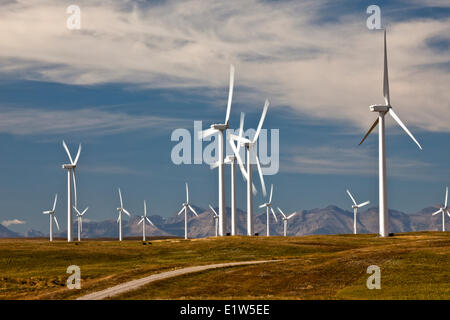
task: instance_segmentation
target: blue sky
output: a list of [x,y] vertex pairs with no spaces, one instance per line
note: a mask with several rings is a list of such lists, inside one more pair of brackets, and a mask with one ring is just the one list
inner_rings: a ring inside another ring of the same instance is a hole
[[[411,213],[442,201],[445,186],[449,184],[449,60],[450,9],[445,1],[404,1],[354,4],[350,1],[315,1],[252,1],[243,2],[188,1],[181,3],[166,1],[149,4],[141,1],[128,1],[126,5],[113,1],[78,1],[82,11],[82,30],[65,29],[66,5],[57,0],[39,6],[30,1],[2,3],[0,58],[0,143],[3,151],[0,163],[0,221],[16,219],[27,221],[22,225],[9,225],[12,230],[23,231],[33,228],[48,232],[47,220],[40,212],[50,208],[54,194],[59,193],[57,216],[65,229],[66,178],[61,164],[68,162],[60,141],[65,140],[74,155],[80,141],[83,146],[78,168],[79,206],[89,206],[89,220],[115,218],[118,203],[117,186],[122,188],[126,207],[134,214],[142,214],[143,199],[147,200],[150,213],[169,217],[178,210],[184,198],[184,182],[189,181],[193,204],[203,207],[217,204],[217,171],[211,171],[207,165],[173,165],[170,160],[171,150],[176,143],[169,140],[175,128],[193,129],[193,120],[202,120],[204,127],[225,117],[229,63],[236,65],[235,87],[230,124],[237,128],[241,111],[246,113],[246,128],[256,126],[265,97],[272,102],[263,128],[280,130],[280,170],[277,175],[265,176],[267,186],[275,185],[274,204],[286,211],[324,207],[330,204],[351,208],[344,189],[350,188],[357,198],[377,204],[377,134],[371,135],[361,147],[357,145],[375,117],[368,109],[369,104],[382,103],[382,33],[365,28],[367,5],[377,4],[381,7],[382,23],[389,26],[388,47],[392,102],[397,112],[424,147],[423,152],[388,118],[387,136],[389,208]],[[245,209],[245,184],[238,172],[238,207]],[[264,200],[258,192],[255,205]]]

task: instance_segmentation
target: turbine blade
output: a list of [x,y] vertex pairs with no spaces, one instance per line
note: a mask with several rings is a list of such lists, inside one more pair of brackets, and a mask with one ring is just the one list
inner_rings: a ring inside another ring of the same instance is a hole
[[447,210],[447,213],[450,218],[450,211]]
[[215,216],[219,216],[218,215],[217,213],[211,205],[209,205],[210,210],[211,209]]
[[118,189],[120,201],[120,207],[123,208],[123,204],[121,191],[119,187]]
[[75,166],[72,170],[73,179],[74,193],[74,201],[76,207],[77,205],[77,185],[76,181]]
[[270,194],[269,201],[270,205],[272,202],[273,188],[273,184],[271,184],[271,189]]
[[277,208],[278,210],[285,219],[286,217],[286,216],[282,210],[278,207]]
[[207,129],[198,133],[198,137],[200,141],[201,140],[210,136],[218,132],[218,130],[212,128],[208,128],[210,129]]
[[138,223],[138,225],[142,223],[144,220],[144,218],[141,218]]
[[242,138],[243,134],[243,130],[245,115],[245,113],[241,112],[240,119],[239,137],[240,138]]
[[270,207],[271,213],[272,211],[273,217],[274,217],[276,222],[278,222],[278,220],[274,211],[272,207]]
[[370,201],[367,201],[358,205],[358,208],[360,208],[366,205],[370,204]]
[[76,157],[73,164],[76,165],[78,161],[80,155],[81,149],[81,144],[80,142],[78,149]]
[[189,205],[188,204],[189,209],[197,216],[198,216],[197,212]]
[[147,212],[146,199],[145,201],[144,199],[144,215],[146,218]]
[[439,210],[433,213],[432,212],[432,216],[433,216],[442,212],[442,209],[439,209]]
[[69,158],[71,164],[73,164],[73,161],[68,148],[64,140],[63,141],[62,143],[65,150]]
[[179,211],[177,215],[179,215],[184,211],[184,207],[182,207],[180,211]]
[[364,142],[367,137],[377,125],[379,123],[379,119],[377,116],[377,118],[371,127],[363,138],[359,144],[360,145]]
[[73,209],[76,211],[77,215],[80,215],[80,213],[78,209],[77,210],[76,206],[73,206]]
[[229,87],[229,91],[227,107],[225,122],[225,124],[228,124],[229,120],[230,113],[231,109],[232,98],[233,94],[234,80],[234,74],[235,70],[233,65],[231,63],[230,68],[230,74]]
[[297,213],[298,212],[295,212],[293,213],[287,217],[288,220],[295,216]]
[[257,140],[259,135],[265,118],[267,111],[268,108],[270,103],[268,99],[266,99],[265,102],[262,114],[257,129],[255,136],[253,140],[253,142],[254,144]]
[[52,211],[54,212],[56,207],[57,199],[58,195],[56,194],[55,193],[55,197]]
[[186,187],[186,203],[189,203],[189,196],[188,183],[187,182],[185,183]]
[[125,209],[123,209],[124,214],[125,212],[130,218],[131,214]]
[[240,143],[252,143],[252,141],[246,138],[239,136],[233,135],[235,134],[231,134],[229,135],[230,139],[231,139]]
[[256,154],[256,162],[259,175],[261,183],[263,195],[264,197],[268,194],[266,194],[266,189],[263,175],[258,156]]
[[418,146],[422,151],[422,147],[412,134],[405,125],[400,119],[397,115],[393,110],[391,107],[389,110],[389,113],[394,119],[403,129],[410,137]]
[[448,200],[448,187],[446,187],[446,191],[445,202],[444,207],[447,208]]
[[120,220],[121,222],[121,214],[119,211],[119,216],[118,217],[117,222],[118,224]]
[[383,93],[385,100],[386,105],[389,106],[390,106],[390,99],[389,88],[388,69],[387,54],[386,35],[386,30],[384,30],[384,73],[383,80],[384,78],[383,85]]
[[245,180],[248,180],[248,175],[246,171],[241,157],[240,156],[239,151],[236,146],[232,141],[230,141],[230,145],[235,155],[240,169],[243,177],[244,177]]
[[352,200],[354,204],[354,205],[358,205],[357,204],[354,198],[348,189],[346,190],[348,195],[349,195]]
[[149,218],[145,217],[145,218],[151,225],[155,227],[155,226],[151,220]]
[[89,207],[85,207],[87,208],[81,213],[81,217],[82,216],[88,211]]
[[60,230],[58,222],[55,216],[53,216],[53,218],[57,227],[58,230]]
[[259,206],[259,208],[263,208],[267,205],[265,204],[263,204]]

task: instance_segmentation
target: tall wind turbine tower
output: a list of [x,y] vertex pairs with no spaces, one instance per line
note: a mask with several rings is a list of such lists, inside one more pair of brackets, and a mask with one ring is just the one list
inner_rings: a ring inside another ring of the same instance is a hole
[[55,194],[55,196],[52,210],[44,211],[43,210],[43,214],[48,214],[49,216],[49,235],[50,241],[53,241],[53,229],[52,227],[53,223],[53,219],[59,231],[59,225],[57,220],[55,216],[54,215],[56,207],[57,199],[57,194]]
[[[244,114],[241,113],[239,136],[231,134],[230,138],[245,147],[246,151],[247,170],[245,170],[243,163],[238,150],[234,143],[230,143],[239,165],[242,174],[247,182],[247,235],[251,236],[254,234],[253,207],[253,194],[256,194],[256,189],[252,182],[252,151],[258,139],[267,111],[269,104],[269,100],[266,99],[262,114],[253,140],[248,139],[243,137],[243,132]],[[257,154],[255,154],[256,163],[262,188],[263,196],[266,197],[266,190],[261,166]]]
[[270,212],[271,212],[276,222],[278,222],[278,220],[274,211],[272,207],[272,202],[273,188],[273,184],[272,184],[269,198],[269,202],[263,204],[259,206],[259,208],[263,208],[266,207],[266,235],[269,236],[270,236]]
[[234,79],[234,66],[230,65],[230,70],[229,91],[227,108],[225,120],[225,123],[221,124],[212,124],[210,128],[200,132],[199,136],[200,140],[217,133],[218,135],[218,148],[219,146],[218,154],[219,158],[218,169],[218,196],[219,218],[219,235],[222,236],[226,235],[226,224],[227,226],[226,218],[226,203],[225,205],[226,198],[225,189],[224,166],[224,137],[223,133],[229,128],[229,120],[233,93]]
[[445,232],[445,212],[450,218],[450,212],[448,208],[448,187],[446,187],[445,200],[444,205],[437,211],[432,214],[432,216],[442,213],[442,231]]
[[189,194],[188,185],[186,182],[186,202],[182,204],[182,207],[178,214],[179,215],[184,212],[185,222],[185,239],[188,239],[188,211],[190,210],[194,215],[198,217],[198,215],[194,209],[189,203]]
[[75,174],[75,169],[80,155],[81,149],[81,143],[79,146],[77,154],[73,162],[70,152],[64,140],[62,143],[70,161],[70,164],[62,164],[62,168],[67,170],[67,195],[68,193],[67,200],[67,241],[69,242],[73,241],[73,222],[72,217],[73,219],[72,209],[73,205],[72,200],[72,184],[73,182],[73,187],[75,199],[75,207],[77,204],[76,181]]
[[378,117],[359,144],[360,146],[377,125],[379,125],[379,234],[381,237],[385,237],[389,235],[388,211],[387,194],[386,173],[385,139],[385,115],[388,114],[393,118],[418,146],[422,151],[422,147],[412,134],[396,114],[393,110],[390,99],[388,73],[387,53],[386,40],[386,29],[384,32],[384,66],[383,89],[383,93],[385,101],[385,105],[371,105],[369,109],[373,112],[378,112]]

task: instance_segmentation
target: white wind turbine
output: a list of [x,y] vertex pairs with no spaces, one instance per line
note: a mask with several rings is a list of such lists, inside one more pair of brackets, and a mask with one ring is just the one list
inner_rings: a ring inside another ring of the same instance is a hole
[[[257,142],[267,111],[269,104],[269,100],[266,99],[262,114],[253,140],[250,140],[242,136],[243,131],[244,115],[245,114],[241,113],[239,136],[231,134],[230,138],[236,141],[246,148],[246,152],[247,170],[245,170],[243,163],[238,150],[234,143],[230,143],[242,174],[247,182],[247,235],[253,235],[253,205],[252,192],[256,194],[256,189],[252,182],[252,150]],[[262,188],[263,196],[266,197],[266,190],[260,162],[257,154],[255,154],[256,163]]]
[[360,146],[377,125],[379,125],[379,234],[381,237],[385,237],[389,235],[388,213],[387,196],[386,173],[385,141],[385,116],[388,112],[392,117],[417,145],[422,151],[422,147],[412,134],[396,114],[391,106],[389,90],[388,69],[387,59],[386,36],[386,29],[384,32],[384,70],[383,93],[385,101],[385,105],[370,105],[370,111],[374,112],[378,112],[378,117],[359,144]]
[[446,187],[445,202],[443,206],[439,210],[432,214],[432,216],[442,213],[442,231],[445,232],[445,212],[450,218],[450,212],[448,208],[448,187]]
[[[63,169],[67,169],[67,194],[68,192],[67,201],[67,241],[69,242],[73,241],[73,232],[72,227],[73,229],[72,218],[73,218],[72,211],[72,181],[73,183],[73,187],[75,199],[74,204],[77,205],[77,195],[76,186],[75,169],[80,155],[81,149],[81,143],[79,146],[77,154],[73,162],[70,152],[64,140],[62,143],[70,161],[70,164],[63,164],[62,167]],[[73,176],[73,181],[71,180]]]
[[198,215],[194,209],[190,206],[189,201],[189,196],[188,185],[186,182],[186,202],[181,205],[183,206],[182,209],[178,212],[178,216],[179,215],[184,212],[185,220],[185,239],[188,239],[188,209],[191,210],[198,218]]
[[144,199],[144,214],[145,215],[141,216],[141,220],[138,223],[138,225],[142,223],[143,231],[143,241],[146,241],[146,232],[145,234],[146,221],[150,224],[155,227],[155,226],[147,216],[147,209],[146,202]]
[[86,207],[83,212],[79,213],[81,212],[75,206],[72,208],[74,208],[77,214],[78,230],[78,241],[81,241],[82,223],[82,218],[83,216],[87,211],[89,207]]
[[371,203],[369,202],[371,201],[367,201],[363,203],[359,204],[357,204],[354,198],[348,189],[347,188],[347,193],[351,199],[353,203],[352,207],[354,210],[354,220],[353,233],[356,234],[357,234],[357,214],[358,208],[360,208]]
[[288,216],[286,216],[282,210],[278,207],[278,210],[282,216],[284,228],[284,235],[286,238],[287,234],[287,224],[288,220],[295,216],[296,214],[296,212],[293,213]]
[[219,216],[212,206],[210,204],[209,206],[212,211],[213,216],[215,223],[215,235],[217,238],[218,234],[218,220]]
[[116,208],[119,213],[117,221],[118,224],[119,222],[119,241],[122,241],[122,217],[123,213],[124,213],[130,217],[132,215],[124,208],[123,203],[122,196],[120,188],[118,189],[120,201],[120,207]]
[[214,134],[218,134],[218,143],[219,151],[218,149],[219,162],[217,166],[219,167],[218,174],[218,196],[219,218],[219,235],[222,236],[226,235],[226,207],[225,203],[226,199],[225,190],[224,165],[224,139],[223,132],[229,128],[229,120],[233,93],[234,79],[234,67],[232,64],[230,68],[229,93],[225,121],[225,123],[221,124],[212,124],[210,128],[203,131],[199,133],[199,138],[203,139],[210,136]]
[[263,204],[258,207],[261,208],[267,207],[266,208],[266,235],[269,236],[270,236],[270,212],[271,212],[276,222],[278,222],[278,220],[274,211],[272,207],[272,201],[273,189],[273,185],[272,183],[270,193],[269,202]]
[[53,241],[53,227],[52,229],[53,221],[54,221],[59,231],[59,225],[55,216],[54,215],[56,207],[57,199],[57,194],[55,194],[55,197],[53,206],[52,210],[44,211],[43,210],[43,214],[48,214],[49,216],[49,228],[50,236],[49,234],[50,240],[51,241]]

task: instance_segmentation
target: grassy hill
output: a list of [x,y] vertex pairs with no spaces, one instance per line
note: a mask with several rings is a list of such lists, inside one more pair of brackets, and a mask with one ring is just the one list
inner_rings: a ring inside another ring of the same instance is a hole
[[[68,243],[62,240],[51,243],[43,239],[0,239],[0,299],[70,299],[120,283],[152,274],[187,266],[211,264],[220,262],[280,259],[284,261],[267,264],[212,270],[156,282],[115,298],[124,299],[450,299],[450,233],[434,232],[419,233],[407,233],[384,239],[371,235],[335,235],[292,237],[234,237],[187,240],[172,239],[152,240],[146,246],[136,239],[120,242],[102,240],[77,243]],[[70,290],[66,288],[66,268],[73,263],[81,268],[82,290]],[[368,276],[366,270],[369,265],[381,266],[381,290],[367,290],[366,283]]]

